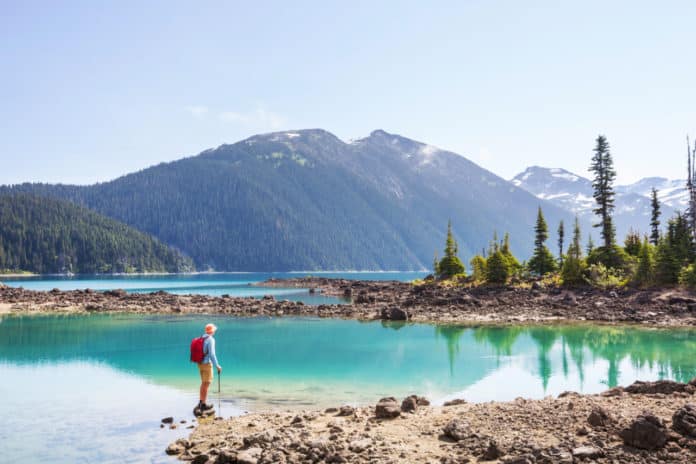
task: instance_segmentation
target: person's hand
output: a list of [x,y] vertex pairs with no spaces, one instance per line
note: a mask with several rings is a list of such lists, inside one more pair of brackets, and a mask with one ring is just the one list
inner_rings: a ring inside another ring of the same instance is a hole
[[222,367],[221,366],[217,366],[217,370],[218,374],[220,374],[222,370]]

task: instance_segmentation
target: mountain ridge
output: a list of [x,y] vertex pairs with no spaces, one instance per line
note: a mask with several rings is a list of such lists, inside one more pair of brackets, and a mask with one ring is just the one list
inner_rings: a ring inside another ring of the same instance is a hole
[[2,187],[6,190],[23,191],[70,200],[132,226],[188,253],[200,269],[233,270],[359,269],[364,270],[396,269],[409,270],[430,268],[435,250],[441,254],[447,221],[451,219],[464,261],[488,246],[493,233],[511,232],[512,250],[523,258],[531,254],[536,207],[542,205],[550,224],[573,219],[566,211],[538,198],[458,154],[379,129],[367,136],[347,143],[324,129],[304,129],[255,135],[232,144],[224,144],[172,162],[164,163],[102,183],[86,186],[27,184]]

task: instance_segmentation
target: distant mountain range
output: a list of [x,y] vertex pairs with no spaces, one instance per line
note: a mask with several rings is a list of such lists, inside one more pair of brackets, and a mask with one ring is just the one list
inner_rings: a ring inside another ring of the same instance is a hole
[[165,163],[104,183],[87,186],[29,184],[1,187],[0,192],[25,192],[72,201],[151,235],[191,256],[198,268],[232,271],[264,271],[354,269],[429,269],[436,249],[441,255],[448,219],[452,220],[460,254],[466,260],[487,246],[495,230],[502,239],[503,232],[510,231],[512,251],[524,259],[531,254],[537,206],[541,205],[552,230],[561,218],[570,223],[574,215],[556,201],[542,199],[480,167],[460,155],[378,129],[366,137],[347,144],[325,130],[311,129],[258,135],[239,142],[204,151],[196,156]]
[[[648,233],[651,213],[651,191],[654,186],[658,191],[658,197],[661,204],[661,220],[663,224],[678,211],[685,211],[689,199],[684,180],[670,180],[660,177],[649,177],[632,184],[616,186],[615,211],[614,220],[620,242],[631,228],[642,233]],[[590,180],[563,169],[533,166],[512,178],[511,183],[535,195],[579,216],[587,221],[597,221],[592,211],[596,206],[593,196],[592,184]]]

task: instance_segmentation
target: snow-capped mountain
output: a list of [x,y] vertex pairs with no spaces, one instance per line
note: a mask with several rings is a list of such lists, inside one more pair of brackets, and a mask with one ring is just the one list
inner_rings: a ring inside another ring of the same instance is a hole
[[[661,205],[661,220],[663,224],[679,210],[685,211],[688,197],[683,180],[670,180],[658,177],[649,177],[629,185],[616,186],[614,219],[618,237],[621,241],[626,234],[631,229],[644,233],[648,232],[651,212],[651,189],[656,187]],[[576,214],[582,219],[597,222],[592,209],[596,208],[591,181],[587,178],[574,174],[564,169],[533,166],[511,179],[512,183],[542,199],[549,201]]]
[[616,187],[617,193],[634,193],[643,196],[651,196],[651,189],[654,188],[658,190],[658,197],[661,203],[665,204],[676,210],[684,211],[688,203],[688,193],[685,186],[686,180],[681,179],[675,180],[671,180],[661,177],[649,177],[640,180],[632,184]]

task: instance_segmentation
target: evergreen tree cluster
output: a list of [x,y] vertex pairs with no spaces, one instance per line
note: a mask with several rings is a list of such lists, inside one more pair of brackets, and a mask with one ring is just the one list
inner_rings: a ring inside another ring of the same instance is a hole
[[27,194],[0,194],[0,270],[11,271],[28,271],[36,273],[112,273],[135,272],[184,272],[194,270],[192,260],[150,236],[128,226],[66,201],[43,198]]
[[[580,225],[577,216],[573,227],[572,240],[564,253],[565,229],[563,221],[558,224],[557,233],[558,257],[554,257],[546,244],[549,237],[548,226],[541,207],[538,208],[534,231],[534,253],[528,262],[523,265],[519,263],[510,250],[508,233],[500,243],[495,234],[487,252],[474,256],[470,262],[473,282],[500,284],[508,282],[512,276],[525,277],[528,272],[531,276],[542,277],[558,272],[561,282],[568,286],[586,285],[607,286],[630,284],[641,286],[682,284],[691,287],[696,287],[696,241],[694,237],[695,225],[690,223],[688,216],[679,213],[668,221],[666,232],[661,235],[660,224],[660,207],[657,190],[652,189],[652,211],[649,225],[650,235],[643,235],[631,229],[624,240],[624,246],[617,245],[612,218],[614,203],[613,183],[616,173],[606,137],[600,135],[596,141],[590,169],[594,174],[594,197],[598,207],[594,210],[600,221],[594,226],[600,228],[601,246],[595,247],[590,234],[586,247],[586,255],[583,254]],[[448,250],[450,245],[448,232]]]

